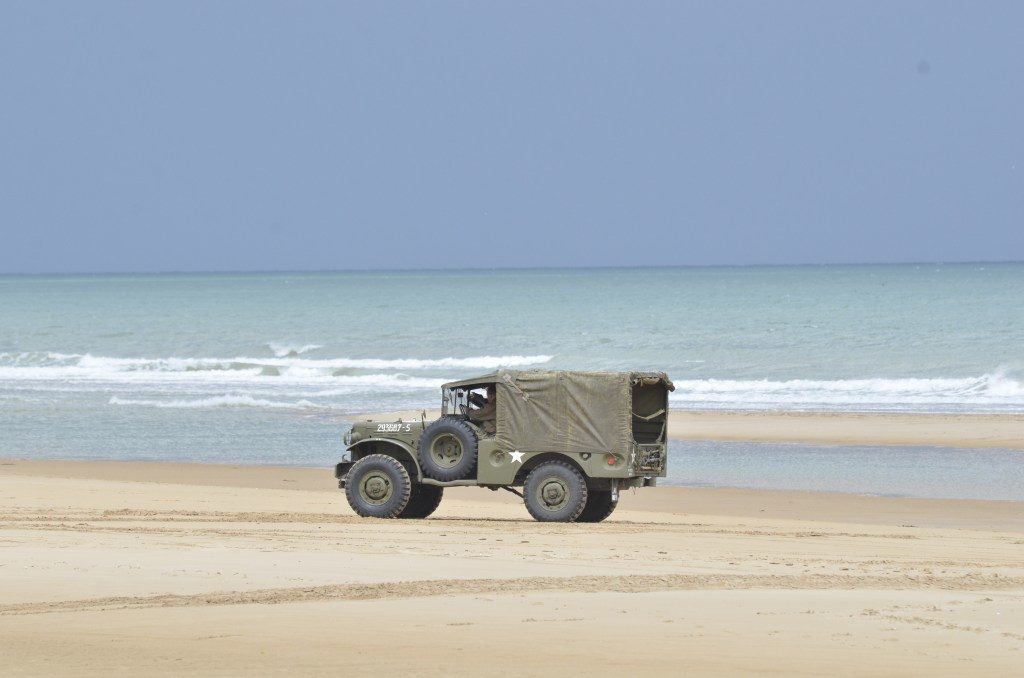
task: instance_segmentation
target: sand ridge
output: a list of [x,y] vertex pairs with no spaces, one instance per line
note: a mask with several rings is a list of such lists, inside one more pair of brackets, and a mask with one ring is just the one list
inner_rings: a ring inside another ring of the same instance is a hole
[[846,590],[868,589],[873,590],[1015,591],[1024,590],[1024,577],[1004,577],[971,574],[966,576],[920,576],[898,575],[889,576],[753,575],[667,575],[597,576],[502,579],[429,580],[375,584],[351,584],[207,593],[190,595],[120,596],[91,599],[7,605],[0,605],[0,616],[65,612],[222,605],[263,605],[334,600],[373,600],[480,594],[505,595],[551,591],[561,593],[592,593],[596,592],[637,593],[683,590],[743,590],[747,589]]

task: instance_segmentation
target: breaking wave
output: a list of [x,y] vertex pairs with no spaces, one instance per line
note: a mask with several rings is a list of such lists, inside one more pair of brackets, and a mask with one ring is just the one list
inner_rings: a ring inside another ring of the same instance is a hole
[[[554,359],[549,355],[520,355],[428,358],[314,358],[297,355],[315,350],[314,345],[273,345],[288,355],[278,357],[190,358],[127,358],[48,352],[0,353],[0,385],[13,394],[34,392],[101,393],[111,404],[162,407],[252,407],[305,409],[344,409],[351,412],[418,406],[436,401],[439,386],[447,380],[504,367],[516,368],[542,365]],[[706,379],[677,380],[671,401],[676,408],[734,410],[792,409],[845,411],[1024,411],[1024,383],[1015,369],[1003,368],[975,377],[754,380]]]
[[1018,409],[1024,407],[1024,383],[1012,377],[1003,369],[979,377],[957,378],[887,378],[827,380],[722,380],[716,379],[675,381],[676,389],[670,399],[675,405],[712,409],[756,409],[789,408],[861,410],[885,409],[890,410],[939,409],[946,407],[957,409]]
[[115,397],[111,397],[108,402],[113,405],[136,406],[179,409],[188,409],[230,407],[244,407],[278,409],[307,410],[334,410],[342,408],[328,404],[318,404],[305,399],[293,402],[279,401],[253,397],[248,395],[223,395],[204,398],[160,400],[156,399],[135,399]]
[[302,354],[322,348],[324,346],[317,344],[296,345],[290,344],[272,342],[266,345],[274,354],[277,358],[291,357],[295,357]]
[[[285,357],[266,358],[250,357],[218,358],[120,358],[79,354],[41,353],[0,354],[0,379],[10,380],[27,379],[140,379],[142,375],[162,375],[170,379],[182,374],[191,379],[202,379],[202,373],[217,374],[216,379],[230,379],[233,372],[251,376],[286,377],[301,379],[357,377],[361,379],[377,378],[381,375],[352,375],[359,370],[408,370],[469,369],[486,370],[504,367],[520,367],[545,363],[553,358],[549,355],[523,356],[519,355],[421,359],[413,358],[386,359],[370,358],[347,358],[321,359],[303,358],[291,355],[313,349],[310,345],[302,347],[281,347],[281,353],[287,351]],[[403,379],[406,385],[413,385],[415,378],[409,377]],[[399,379],[403,375],[388,375]],[[435,379],[430,384],[443,383]]]
[[356,412],[417,407],[438,402],[440,384],[452,379],[502,367],[520,367],[550,361],[552,356],[481,356],[462,358],[310,358],[297,355],[317,349],[314,345],[292,346],[274,344],[275,357],[193,358],[130,358],[45,352],[0,353],[0,387],[12,392],[54,398],[94,395],[113,406],[191,409],[208,408],[256,408],[313,411]]

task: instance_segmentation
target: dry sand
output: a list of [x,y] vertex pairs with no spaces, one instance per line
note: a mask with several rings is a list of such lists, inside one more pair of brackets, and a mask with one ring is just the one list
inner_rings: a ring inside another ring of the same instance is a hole
[[[921,445],[959,447],[1000,447],[1024,449],[1024,414],[920,414],[876,413],[673,411],[669,415],[669,438],[679,440],[799,442],[824,444]],[[361,415],[357,418],[391,421],[399,418],[420,420],[420,410]],[[427,411],[428,420],[439,417],[439,411]]]
[[599,526],[532,523],[516,496],[471,487],[449,492],[436,516],[424,521],[378,521],[353,517],[328,470],[113,462],[9,462],[0,464],[0,654],[4,674],[350,674],[589,675],[760,673],[783,674],[1012,674],[1024,666],[1024,510],[1021,503],[888,499],[832,494],[658,488],[627,493],[613,518]]

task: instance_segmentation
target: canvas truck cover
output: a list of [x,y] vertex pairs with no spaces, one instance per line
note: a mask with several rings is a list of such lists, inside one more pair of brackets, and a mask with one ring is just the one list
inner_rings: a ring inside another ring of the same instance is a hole
[[533,452],[598,453],[614,451],[624,452],[632,448],[633,385],[658,387],[641,390],[664,400],[664,390],[673,390],[674,386],[664,373],[548,371],[537,370],[525,371],[500,370],[492,375],[450,383],[446,387],[488,382],[495,383],[499,393],[496,426],[496,441],[506,449],[521,449]]

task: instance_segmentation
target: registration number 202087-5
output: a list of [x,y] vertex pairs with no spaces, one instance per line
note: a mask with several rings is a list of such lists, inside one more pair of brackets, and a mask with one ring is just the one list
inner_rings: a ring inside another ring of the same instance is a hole
[[385,424],[377,424],[377,432],[395,433],[396,432],[411,432],[411,424],[407,423],[387,423]]

